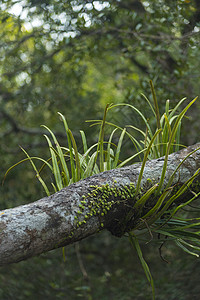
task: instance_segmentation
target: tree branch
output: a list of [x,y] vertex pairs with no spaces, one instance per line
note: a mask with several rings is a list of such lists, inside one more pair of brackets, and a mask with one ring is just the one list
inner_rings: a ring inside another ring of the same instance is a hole
[[[1,107],[0,112],[0,117],[4,118],[10,124],[11,128],[11,129],[0,134],[0,138],[4,137],[13,133],[19,133],[19,132],[30,135],[40,135],[40,136],[45,134],[46,135],[51,136],[51,135],[48,131],[36,128],[32,128],[24,127],[18,124],[16,120],[9,114],[4,110]],[[62,132],[55,132],[56,136],[59,138],[66,138],[66,134]]]
[[[121,195],[130,187],[137,184],[138,177],[141,167],[141,163],[130,166],[101,173],[90,177],[73,184],[50,196],[29,204],[10,209],[0,211],[0,265],[3,265],[20,261],[47,251],[70,244],[85,238],[105,228],[113,234],[117,236],[122,236],[126,231],[130,231],[138,221],[135,215],[126,227],[123,223],[125,218],[132,209],[136,199],[134,195],[128,198]],[[183,163],[178,171],[175,175],[172,184],[173,186],[182,185],[200,168],[200,150],[197,150],[188,157]],[[143,195],[149,188],[149,177],[152,181],[152,185],[159,182],[164,161],[164,157],[159,159],[148,161],[145,167],[141,184]],[[194,150],[200,147],[200,143],[169,155],[167,170],[163,186],[165,187],[171,175],[183,159]],[[190,191],[189,189],[179,201],[185,202]],[[105,215],[101,205],[110,206],[108,213]],[[156,198],[153,203],[148,201],[148,211],[155,205]],[[91,206],[101,212],[91,213]],[[199,175],[196,182],[200,183]]]

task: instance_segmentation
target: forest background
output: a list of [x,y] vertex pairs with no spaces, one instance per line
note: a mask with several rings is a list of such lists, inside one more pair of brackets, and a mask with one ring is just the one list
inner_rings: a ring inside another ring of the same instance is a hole
[[[199,81],[200,47],[200,8],[197,0],[159,1],[116,0],[110,1],[36,1],[8,1],[1,1],[0,10],[0,54],[1,58],[0,73],[0,133],[1,145],[0,150],[1,182],[8,167],[25,157],[19,146],[20,145],[33,156],[49,157],[47,144],[43,136],[46,132],[40,125],[45,124],[55,132],[61,144],[65,145],[66,139],[62,124],[57,115],[58,111],[64,114],[77,141],[81,139],[79,130],[84,130],[87,136],[89,145],[97,140],[98,128],[89,126],[84,120],[98,119],[102,118],[104,108],[107,103],[128,103],[134,105],[143,112],[150,122],[155,122],[141,92],[151,99],[149,80],[153,80],[161,113],[165,110],[165,101],[169,98],[171,108],[183,97],[187,97],[188,102],[200,93]],[[125,238],[118,239],[104,232],[66,249],[66,261],[63,260],[62,253],[59,249],[21,263],[3,267],[0,271],[0,299],[45,299],[151,299],[151,289],[147,283],[137,258]],[[157,299],[199,299],[200,291],[198,280],[200,273],[198,259],[187,255],[168,243],[162,248],[162,254],[169,263],[164,262],[159,256],[159,244],[142,244],[146,260],[150,266],[155,282]],[[3,209],[31,202],[44,196],[44,192],[36,179],[29,163],[19,166],[10,173],[1,189],[0,198],[0,208]],[[181,143],[187,145],[199,142],[199,121],[200,103],[195,101],[183,123]],[[108,116],[109,120],[123,127],[128,124],[139,125],[144,130],[138,116],[124,107]],[[133,153],[128,142],[123,145],[122,157]]]

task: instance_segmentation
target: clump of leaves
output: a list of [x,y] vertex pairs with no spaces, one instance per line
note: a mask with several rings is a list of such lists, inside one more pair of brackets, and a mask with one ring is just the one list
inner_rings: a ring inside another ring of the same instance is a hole
[[[50,158],[46,160],[39,157],[32,157],[22,148],[21,148],[27,157],[8,169],[5,175],[6,176],[14,167],[29,160],[36,174],[36,178],[39,180],[48,196],[51,194],[51,190],[42,178],[42,171],[47,167],[52,174],[54,179],[51,183],[54,192],[58,191],[67,186],[82,179],[83,179],[95,174],[118,167],[120,163],[119,157],[126,129],[122,130],[117,144],[112,143],[112,138],[118,129],[116,127],[110,135],[108,142],[104,140],[104,133],[106,121],[106,116],[109,105],[107,105],[105,109],[103,119],[100,128],[98,141],[88,148],[87,141],[84,131],[80,131],[82,143],[83,153],[79,151],[74,137],[72,132],[69,128],[65,117],[60,113],[58,113],[64,125],[68,143],[67,147],[60,146],[59,142],[53,132],[46,126],[42,125],[49,133],[52,139],[52,141],[48,135],[44,135],[48,143],[50,154]],[[35,160],[43,163],[39,170],[34,162]],[[138,153],[133,156],[136,157]]]
[[[146,132],[132,125],[127,125],[126,128],[130,128],[140,133],[143,137],[142,141],[137,140],[131,133],[115,124],[108,122],[106,124],[122,131],[129,137],[137,151],[137,155],[143,155],[142,164],[136,188],[136,197],[139,192],[144,169],[148,159],[154,159],[164,156],[164,163],[160,181],[156,183],[141,197],[137,201],[134,206],[134,209],[139,209],[140,213],[150,197],[154,192],[157,201],[153,208],[145,214],[140,216],[142,222],[137,225],[129,234],[129,240],[136,250],[148,280],[152,287],[153,298],[155,298],[154,287],[153,280],[149,269],[143,257],[141,249],[138,242],[138,238],[133,231],[146,228],[146,231],[155,232],[162,235],[169,240],[173,240],[182,250],[196,256],[200,256],[194,250],[200,251],[199,232],[199,228],[198,218],[187,219],[176,216],[179,210],[198,198],[199,194],[194,193],[194,197],[185,203],[177,207],[172,205],[178,197],[179,197],[191,186],[195,179],[199,174],[199,170],[174,194],[172,194],[173,189],[171,186],[175,173],[179,170],[182,164],[193,152],[190,153],[178,166],[174,173],[172,174],[166,187],[163,190],[163,185],[167,168],[168,158],[169,154],[179,150],[182,145],[180,145],[181,124],[183,118],[190,107],[198,98],[193,99],[181,112],[177,111],[187,98],[182,98],[172,110],[169,106],[169,100],[166,101],[165,110],[164,114],[160,117],[159,107],[152,81],[150,82],[154,105],[153,106],[147,97],[143,95],[151,110],[156,120],[156,127],[154,130],[142,112],[138,110],[135,106],[128,104],[121,104],[111,105],[107,108],[110,110],[120,106],[127,106],[139,115],[143,121],[146,127]],[[136,157],[133,155],[119,164],[118,167],[122,167]],[[132,217],[131,210],[127,217],[127,221]],[[97,120],[95,124],[101,124],[101,120]]]
[[[153,99],[153,106],[147,97],[143,95],[152,112],[156,121],[156,128],[153,128],[142,112],[134,106],[130,104],[126,104],[106,105],[102,120],[93,120],[93,125],[99,125],[99,136],[97,142],[88,148],[86,136],[84,132],[80,131],[82,143],[83,153],[78,150],[77,144],[64,116],[58,112],[60,118],[64,125],[67,138],[67,147],[60,146],[59,142],[53,132],[47,127],[43,125],[51,137],[45,135],[49,147],[50,157],[47,161],[38,157],[30,157],[28,153],[22,149],[27,157],[13,166],[7,171],[6,175],[11,169],[19,164],[28,160],[32,165],[38,179],[42,185],[47,195],[51,194],[52,190],[49,185],[42,179],[41,175],[44,168],[48,168],[53,175],[53,182],[50,183],[55,192],[75,182],[95,174],[112,169],[121,167],[132,162],[137,157],[142,157],[142,164],[137,183],[135,195],[137,200],[134,206],[138,213],[142,222],[138,224],[129,234],[129,240],[136,250],[147,278],[152,287],[152,291],[153,299],[155,299],[154,284],[149,268],[145,261],[136,235],[134,231],[140,229],[157,233],[168,237],[186,252],[196,256],[199,255],[193,250],[200,251],[200,225],[199,218],[188,218],[178,217],[177,214],[181,209],[196,199],[200,193],[194,193],[194,197],[185,203],[178,206],[172,205],[192,184],[199,173],[199,169],[176,193],[172,193],[173,189],[171,186],[175,174],[190,154],[181,162],[170,178],[167,186],[163,189],[163,185],[166,173],[169,154],[180,149],[180,137],[182,120],[188,110],[197,98],[193,99],[180,113],[178,110],[185,100],[185,98],[181,99],[174,109],[170,109],[168,99],[166,102],[164,115],[160,116],[159,107],[152,81],[150,83]],[[107,112],[120,106],[124,106],[128,107],[138,114],[145,124],[146,130],[143,131],[132,124],[122,128],[115,124],[106,121]],[[161,157],[164,156],[164,162],[161,177],[159,182],[154,183],[144,195],[140,196],[140,190],[143,173],[147,160]],[[125,137],[128,137],[134,146],[136,153],[122,161],[120,159],[123,143]],[[152,194],[154,194],[157,200],[154,206],[147,212],[143,215],[143,208]],[[129,129],[139,132],[143,138],[143,140],[136,139]],[[107,140],[105,140],[105,131],[107,127],[112,130]],[[43,163],[40,169],[36,168],[35,160],[39,160]],[[114,137],[118,132],[118,141],[116,145],[113,141]],[[132,217],[132,209],[127,216],[127,223]]]

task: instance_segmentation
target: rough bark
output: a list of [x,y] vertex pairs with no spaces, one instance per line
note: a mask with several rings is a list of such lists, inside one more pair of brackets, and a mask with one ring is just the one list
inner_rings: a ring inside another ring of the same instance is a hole
[[[17,262],[53,249],[70,244],[85,238],[103,229],[107,229],[117,236],[121,236],[128,228],[123,228],[124,232],[120,232],[119,224],[129,212],[135,200],[133,196],[127,200],[123,197],[123,201],[114,201],[107,214],[97,214],[91,215],[84,223],[85,217],[89,212],[89,206],[92,196],[88,197],[98,186],[101,194],[101,188],[107,186],[122,189],[132,184],[136,185],[138,177],[141,167],[141,163],[126,167],[101,173],[80,181],[65,188],[49,197],[46,197],[30,204],[0,211],[0,265]],[[172,185],[183,185],[200,167],[200,150],[197,150],[186,159],[174,177]],[[163,166],[164,158],[148,161],[145,167],[141,184],[143,195],[149,188],[149,177],[152,184],[159,182]],[[165,187],[171,175],[183,159],[192,151],[200,147],[200,143],[170,155],[168,159],[168,165],[163,187]],[[82,214],[79,215],[83,201],[86,200]],[[111,191],[108,197],[106,201],[114,199]],[[132,228],[137,220],[133,220]],[[81,220],[81,226],[76,225]],[[200,182],[199,175],[196,181]]]

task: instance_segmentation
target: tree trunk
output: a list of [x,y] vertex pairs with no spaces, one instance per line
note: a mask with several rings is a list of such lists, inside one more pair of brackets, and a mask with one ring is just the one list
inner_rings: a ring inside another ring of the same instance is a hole
[[[20,261],[47,251],[73,243],[104,229],[111,231],[115,236],[122,236],[126,231],[130,231],[138,221],[136,216],[133,212],[133,205],[150,187],[159,182],[161,176],[164,158],[148,161],[145,167],[141,183],[141,189],[139,194],[135,196],[135,189],[142,163],[134,164],[130,166],[101,173],[75,183],[50,196],[29,204],[10,209],[0,211],[0,265],[3,265]],[[182,186],[200,167],[200,150],[197,150],[186,159],[176,173],[173,179],[171,186]],[[168,159],[168,163],[163,188],[165,188],[171,175],[183,159],[192,151],[200,147],[200,143],[194,145],[175,153],[171,154]],[[150,210],[155,204],[156,199],[151,199],[145,209]],[[184,201],[190,192],[189,188],[184,195],[179,201]],[[126,225],[124,221],[131,212],[131,219]],[[197,191],[199,187],[200,180],[198,175],[196,181]]]

